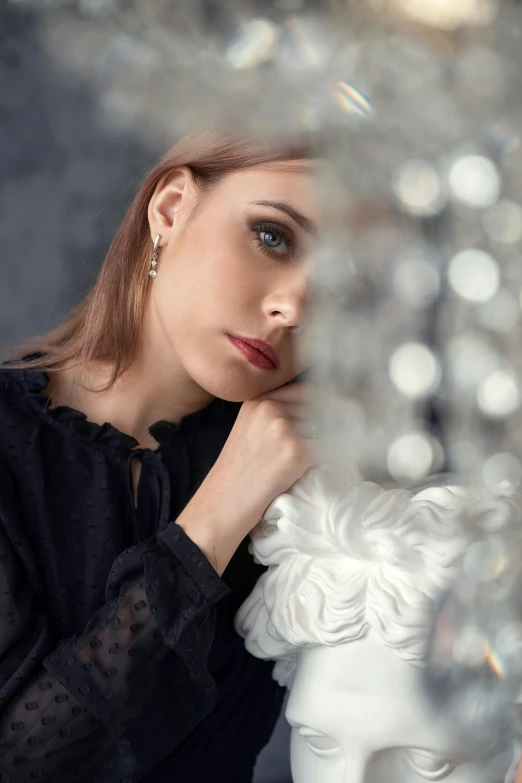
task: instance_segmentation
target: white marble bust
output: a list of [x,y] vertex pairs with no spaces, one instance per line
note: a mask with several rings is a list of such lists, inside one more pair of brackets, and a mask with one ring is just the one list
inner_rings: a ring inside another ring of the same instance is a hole
[[[269,567],[236,615],[236,629],[253,655],[276,661],[273,678],[290,689],[285,715],[292,727],[291,756],[293,783],[403,783],[446,780],[450,783],[497,783],[505,779],[463,754],[451,732],[429,704],[420,680],[425,656],[433,602],[452,581],[472,534],[458,512],[464,503],[478,502],[463,487],[436,487],[414,495],[406,490],[384,490],[371,482],[363,482],[357,471],[343,477],[321,468],[313,468],[288,492],[275,499],[251,535],[255,560]],[[519,524],[515,504],[501,501],[496,512],[506,515],[504,526],[512,529]]]

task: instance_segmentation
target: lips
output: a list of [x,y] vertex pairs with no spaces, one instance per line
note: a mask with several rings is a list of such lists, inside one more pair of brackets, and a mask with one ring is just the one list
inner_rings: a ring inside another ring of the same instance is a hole
[[278,369],[279,365],[279,360],[277,352],[270,344],[263,340],[256,338],[251,338],[234,335],[230,335],[229,338],[244,354],[248,360],[264,369]]

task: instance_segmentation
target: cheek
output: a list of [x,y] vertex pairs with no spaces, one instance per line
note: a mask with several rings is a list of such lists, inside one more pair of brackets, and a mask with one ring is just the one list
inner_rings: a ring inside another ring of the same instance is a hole
[[194,250],[198,274],[223,289],[230,289],[232,284],[235,290],[260,291],[270,275],[270,271],[274,266],[256,246],[249,234],[241,229],[234,228],[229,231],[224,230],[212,235],[212,239],[205,238]]
[[230,315],[233,319],[239,317],[249,319],[257,308],[259,301],[263,298],[265,290],[264,281],[262,275],[249,258],[242,257],[238,250],[231,249],[228,253],[221,248],[204,264],[204,270],[195,288],[195,296],[197,300],[205,301],[208,312],[220,317]]
[[242,323],[248,323],[266,292],[267,276],[261,261],[257,263],[255,251],[244,238],[232,236],[223,240],[220,233],[212,233],[212,242],[206,234],[198,239],[193,236],[189,247],[185,244],[158,266],[158,276],[153,280],[155,306],[165,330],[172,334],[188,333],[192,323],[192,336],[206,328],[233,328]]

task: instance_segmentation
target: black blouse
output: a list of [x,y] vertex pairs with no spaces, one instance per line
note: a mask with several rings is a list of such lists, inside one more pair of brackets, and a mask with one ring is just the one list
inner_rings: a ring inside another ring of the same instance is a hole
[[[221,577],[175,521],[218,457],[241,406],[218,399],[176,424],[159,422],[149,430],[160,446],[157,451],[136,448],[138,442],[108,424],[101,426],[87,421],[84,414],[64,406],[52,409],[44,392],[49,376],[37,370],[14,371],[3,366],[0,375],[0,782],[28,781],[130,783],[246,783],[251,781],[256,756],[269,739],[281,708],[283,691],[271,678],[273,664],[251,657],[233,627],[234,615],[264,570],[249,555],[246,537]],[[136,508],[132,491],[131,460],[137,457],[142,461]]]

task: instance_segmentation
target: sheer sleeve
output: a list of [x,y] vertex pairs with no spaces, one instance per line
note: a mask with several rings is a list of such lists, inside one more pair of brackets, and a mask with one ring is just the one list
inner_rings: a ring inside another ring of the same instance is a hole
[[229,591],[202,553],[178,525],[172,522],[160,534],[126,550],[116,558],[106,584],[105,604],[92,616],[81,634],[57,643],[52,640],[46,615],[1,524],[0,526],[0,781],[12,783],[31,780],[75,781],[89,779],[86,772],[104,758],[113,745],[119,760],[106,766],[120,773],[118,781],[134,771],[132,737],[136,735],[134,721],[166,689],[171,704],[173,695],[179,695],[173,727],[177,735],[168,738],[171,751],[204,716],[206,702],[202,695],[212,692],[213,682],[205,667],[214,633],[214,604]]

